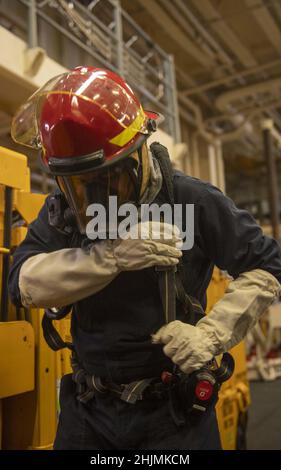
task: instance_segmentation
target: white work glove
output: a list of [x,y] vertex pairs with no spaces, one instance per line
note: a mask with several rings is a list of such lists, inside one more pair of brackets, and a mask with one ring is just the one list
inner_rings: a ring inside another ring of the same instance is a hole
[[160,222],[143,222],[134,226],[129,233],[125,234],[123,239],[114,240],[113,245],[114,255],[116,259],[118,268],[122,271],[127,271],[138,270],[158,265],[167,266],[172,265],[176,265],[182,255],[180,249],[182,242],[179,234],[179,230],[176,226]]
[[225,352],[240,342],[254,325],[265,310],[280,293],[281,287],[276,278],[266,271],[258,269],[248,272],[242,273],[238,278],[230,283],[224,296],[213,308],[209,315],[200,320],[195,327],[178,321],[174,321],[160,328],[152,338],[152,342],[165,344],[163,351],[184,373],[189,373],[200,368],[215,356]]
[[184,373],[189,373],[200,368],[214,357],[217,353],[216,348],[208,334],[201,330],[199,326],[193,326],[176,320],[164,326],[156,333],[152,337],[153,343],[160,343],[165,344],[163,351]]
[[[180,241],[178,234],[178,229],[174,228],[168,224],[158,224],[158,230],[153,230],[154,223],[139,224],[132,229],[132,234],[144,227],[144,231],[147,235],[148,239],[105,240],[94,243],[86,250],[79,248],[62,249],[51,253],[42,253],[29,258],[21,267],[19,278],[19,286],[23,305],[27,307],[32,306],[45,308],[60,307],[71,304],[98,292],[108,285],[121,271],[132,270],[139,270],[156,265],[175,265],[182,254],[176,246]],[[165,233],[167,239],[158,240],[160,231]]]

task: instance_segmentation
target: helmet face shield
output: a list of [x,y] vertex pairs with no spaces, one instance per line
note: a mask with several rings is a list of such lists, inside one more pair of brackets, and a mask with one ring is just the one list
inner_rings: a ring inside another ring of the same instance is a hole
[[109,198],[113,196],[116,198],[116,205],[117,210],[122,204],[128,203],[137,204],[149,180],[149,162],[147,149],[144,145],[142,150],[136,151],[119,163],[77,175],[57,176],[57,181],[61,189],[65,195],[69,205],[74,213],[81,233],[86,233],[86,224],[90,221],[86,215],[88,207],[92,204],[98,204],[104,206],[107,217],[110,207]]

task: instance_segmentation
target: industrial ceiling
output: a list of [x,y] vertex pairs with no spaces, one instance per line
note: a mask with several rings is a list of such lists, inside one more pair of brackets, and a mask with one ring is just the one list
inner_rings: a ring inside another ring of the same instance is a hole
[[[266,173],[263,164],[263,152],[260,123],[263,118],[272,118],[278,131],[281,131],[281,0],[133,0],[121,0],[122,6],[145,31],[166,51],[174,56],[175,63],[179,105],[181,120],[190,122],[190,114],[197,128],[204,133],[220,136],[224,143],[224,154],[226,166],[227,188],[232,195],[241,200],[241,190],[248,198],[250,185],[255,193],[257,178],[264,198],[266,190]],[[279,146],[275,144],[275,153],[280,156]],[[248,164],[248,158],[254,158],[256,163]]]
[[[188,126],[207,138],[219,137],[223,142],[223,152],[226,164],[227,192],[239,199],[243,192],[249,198],[249,185],[256,194],[256,178],[260,179],[259,188],[265,195],[266,184],[260,123],[263,118],[272,118],[277,131],[281,133],[281,0],[121,0],[123,23],[123,65],[127,73],[149,97],[157,99],[160,106],[165,98],[162,58],[160,48],[174,57],[181,127]],[[58,21],[61,27],[66,25],[74,43],[58,46],[58,34],[51,26],[39,34],[39,45],[47,49],[48,54],[68,68],[79,64],[88,51],[93,51],[114,65],[118,58],[118,43],[112,46],[111,41],[116,23],[112,10],[115,0],[42,0],[37,2],[37,8],[40,14],[39,28],[44,23]],[[16,15],[6,0],[0,0],[1,12],[1,24],[25,39],[27,34],[24,13]],[[0,118],[2,141],[9,125],[9,118],[2,112]],[[76,54],[76,45],[78,38],[84,49],[83,55]],[[130,16],[146,34],[147,38],[130,23]],[[281,156],[279,148],[275,141],[275,154]],[[14,4],[26,4],[25,0],[17,0]],[[58,17],[60,10],[65,17],[65,21]],[[96,23],[91,23],[89,14]],[[147,69],[156,73],[147,74]],[[79,21],[75,12],[79,12]]]

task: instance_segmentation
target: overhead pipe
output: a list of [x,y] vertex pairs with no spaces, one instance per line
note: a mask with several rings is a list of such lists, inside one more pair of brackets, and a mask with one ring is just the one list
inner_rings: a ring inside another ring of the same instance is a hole
[[270,92],[279,88],[281,88],[281,78],[278,78],[258,83],[240,88],[226,92],[220,95],[215,101],[215,105],[217,109],[224,112],[228,105],[232,104],[235,100],[239,99],[244,98],[250,95],[254,95],[258,93],[263,93],[268,91]]
[[[211,132],[206,130],[205,124],[200,107],[187,97],[179,96],[179,101],[187,107],[192,111],[195,117],[195,125],[198,127],[197,134],[202,136],[206,141],[210,143],[214,143],[218,140],[223,143],[232,141],[238,139],[246,130],[247,125],[255,118],[261,115],[262,113],[267,111],[276,106],[278,103],[281,104],[281,98],[277,100],[273,100],[269,103],[264,106],[257,108],[253,108],[251,112],[245,117],[240,125],[235,130],[219,134],[215,134]],[[230,120],[232,115],[228,115]]]
[[[258,115],[260,115],[265,112],[269,112],[272,108],[276,108],[276,106],[281,105],[281,98],[277,99],[272,99],[268,101],[264,105],[259,107],[255,106],[247,109],[247,113],[244,117],[242,114],[243,110],[240,109],[238,114],[225,113],[216,118],[209,118],[204,121],[204,125],[214,123],[214,124],[222,120],[228,120],[226,119],[233,120],[239,116],[243,118],[239,126],[233,131],[231,131],[222,135],[222,139],[226,141],[232,140],[232,135],[236,136],[236,132],[247,132],[247,125]],[[272,119],[275,121],[275,118]]]
[[180,95],[187,96],[194,94],[198,94],[221,85],[229,83],[236,79],[243,78],[250,75],[257,74],[269,68],[273,68],[281,65],[281,59],[277,59],[262,65],[254,66],[240,72],[237,72],[232,74],[212,81],[204,84],[192,87],[182,91]]
[[237,129],[233,131],[218,135],[210,132],[206,130],[205,125],[200,107],[191,100],[189,98],[180,96],[179,100],[194,113],[195,123],[197,127],[197,131],[192,135],[192,148],[193,154],[194,172],[198,178],[200,175],[200,171],[197,138],[199,136],[203,137],[209,144],[214,145],[216,150],[215,155],[216,153],[217,173],[218,183],[221,190],[225,191],[225,183],[223,159],[221,145],[225,142],[232,141],[240,137],[249,121],[261,113],[260,109],[253,110]]
[[259,109],[252,112],[243,122],[238,128],[233,131],[228,132],[223,134],[215,134],[211,132],[206,130],[205,125],[200,107],[191,100],[189,98],[180,96],[179,99],[183,103],[193,111],[195,117],[195,121],[197,128],[197,132],[196,130],[197,135],[201,135],[208,143],[215,144],[218,140],[224,142],[234,140],[240,136],[244,131],[246,125],[255,115],[260,113]]

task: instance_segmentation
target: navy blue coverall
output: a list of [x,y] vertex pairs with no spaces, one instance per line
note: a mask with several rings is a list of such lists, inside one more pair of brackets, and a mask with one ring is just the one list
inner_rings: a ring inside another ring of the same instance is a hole
[[[151,334],[164,324],[162,306],[154,268],[139,271],[121,273],[103,290],[74,304],[72,318],[72,337],[79,360],[87,372],[116,383],[128,383],[141,378],[159,376],[163,370],[172,370],[172,364],[162,351],[162,345],[151,344]],[[133,405],[121,401],[117,396],[109,394],[104,398],[96,397],[86,404],[79,403],[75,397],[75,386],[69,374],[62,379],[60,396],[61,412],[55,445],[56,449],[214,449],[221,448],[214,409],[211,409],[200,418],[188,420],[183,427],[177,427],[170,414],[167,400],[142,400]],[[174,203],[195,204],[195,243],[191,250],[183,252],[185,287],[188,294],[198,299],[205,309],[206,303],[206,290],[210,281],[214,265],[226,271],[236,279],[240,273],[259,268],[268,271],[281,282],[281,255],[279,245],[275,240],[263,235],[262,230],[248,212],[238,209],[231,200],[215,187],[198,179],[174,172]],[[20,268],[29,257],[70,247],[81,247],[82,237],[77,233],[72,236],[62,234],[48,224],[46,202],[37,218],[29,227],[26,238],[15,252],[9,282],[10,295],[15,305],[21,305],[18,281]],[[177,319],[188,322],[178,305]]]

